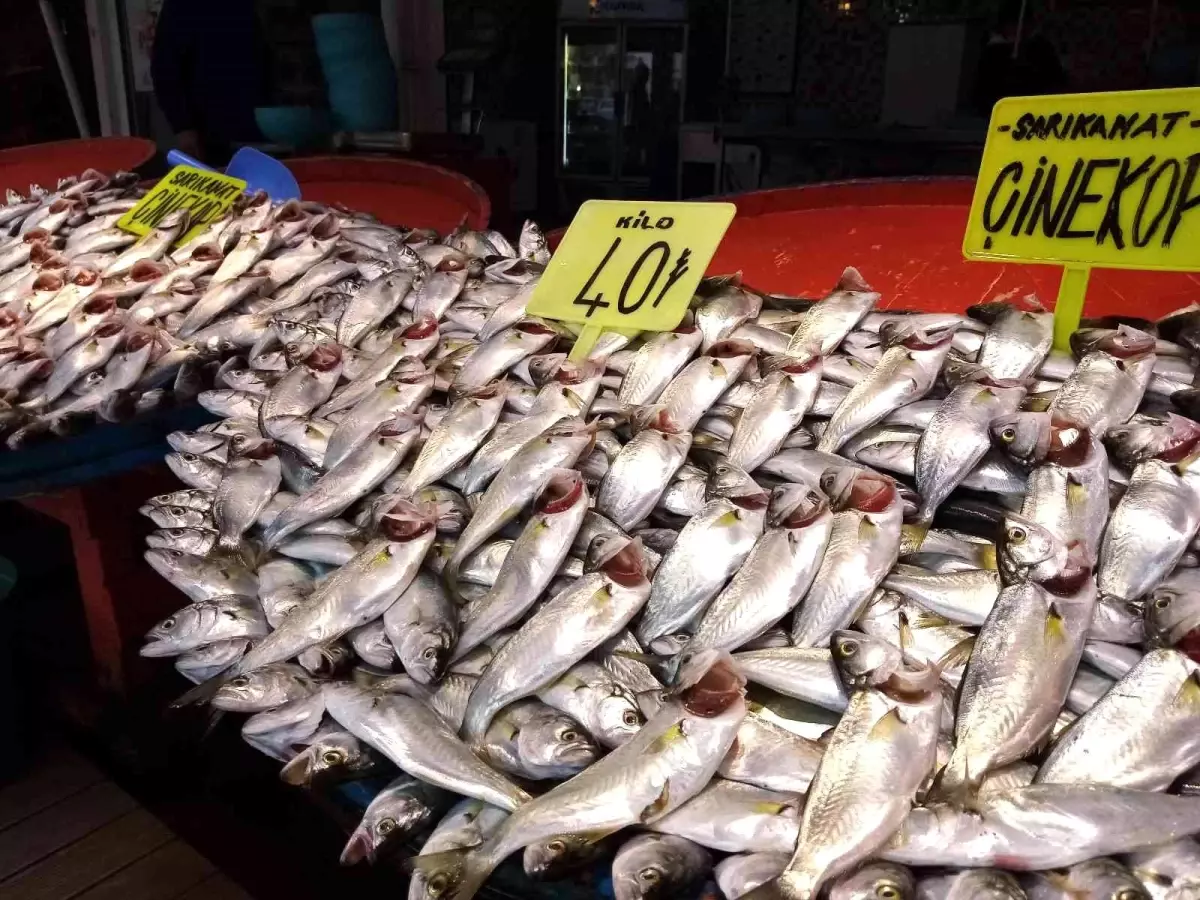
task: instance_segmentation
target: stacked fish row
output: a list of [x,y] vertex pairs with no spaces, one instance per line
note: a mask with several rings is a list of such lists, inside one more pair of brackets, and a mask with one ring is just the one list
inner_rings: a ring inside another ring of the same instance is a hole
[[1050,316],[1032,304],[987,303],[967,316],[889,312],[854,269],[821,301],[759,295],[731,277],[705,280],[682,327],[636,340],[608,333],[583,363],[566,360],[571,335],[524,312],[548,251],[531,225],[514,248],[495,233],[378,234],[384,269],[354,292],[311,297],[267,318],[266,334],[199,399],[223,421],[171,437],[170,465],[188,487],[148,501],[150,564],[193,601],[151,631],[144,656],[169,656],[197,686],[181,700],[246,714],[243,738],[282,763],[289,783],[360,776],[393,766],[401,773],[372,802],[342,855],[353,863],[438,823],[415,859],[410,898],[468,898],[514,853],[532,878],[552,879],[610,857],[617,898],[683,896],[712,877],[726,898],[1200,897],[1200,798],[1185,795],[1200,759],[1200,678],[1193,660],[1200,621],[1198,423],[1172,409],[1192,410],[1197,308],[1155,322],[1089,322],[1074,335],[1072,355],[1050,352]]
[[[347,294],[400,263],[418,274],[421,264],[390,229],[380,229],[372,219],[310,203],[272,204],[264,194],[242,196],[231,213],[200,229],[191,229],[186,209],[169,214],[143,238],[117,227],[118,220],[144,195],[130,172],[107,176],[91,170],[62,181],[53,192],[33,187],[28,198],[10,192],[0,211],[0,425],[13,449],[40,433],[61,433],[93,420],[120,421],[168,402],[189,401],[213,381],[216,369],[235,352],[259,349],[273,317],[322,296],[332,312],[343,308]],[[270,371],[287,367],[277,347],[274,358],[255,359]],[[344,361],[348,371],[369,361],[362,356]],[[411,243],[431,238],[418,232]]]

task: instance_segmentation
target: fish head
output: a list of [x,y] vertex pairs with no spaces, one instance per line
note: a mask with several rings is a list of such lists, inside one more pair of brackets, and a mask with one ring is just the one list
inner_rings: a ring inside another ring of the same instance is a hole
[[431,818],[433,811],[422,797],[405,791],[384,791],[372,802],[365,812],[363,818],[350,837],[340,857],[341,865],[353,865],[364,860],[374,863],[384,850],[399,843],[424,825]]
[[994,446],[1018,463],[1032,467],[1044,461],[1050,449],[1052,434],[1052,415],[1048,412],[1020,412],[1001,416],[992,420],[989,426],[990,437]]
[[772,490],[768,516],[768,522],[771,527],[785,527],[791,529],[805,528],[815,523],[829,511],[829,499],[818,490],[806,484],[794,483],[783,483]]
[[567,354],[563,352],[552,352],[533,355],[528,362],[528,370],[534,385],[539,388],[556,378],[557,374],[566,362]]
[[420,505],[408,500],[401,499],[397,501],[381,515],[378,526],[381,533],[391,541],[404,543],[415,540],[435,529],[438,516],[437,506],[429,504]]
[[[139,652],[142,657],[155,658],[177,655],[184,643],[205,629],[205,618],[203,605],[192,604],[179,610],[162,620],[146,633],[145,639],[149,642],[141,647]],[[147,556],[152,552],[164,554],[176,553],[178,551],[148,551]]]
[[457,636],[450,627],[426,622],[422,627],[406,629],[403,640],[397,650],[397,655],[403,663],[404,669],[415,681],[424,684],[433,684],[440,680],[448,665]]
[[291,785],[307,787],[318,781],[351,779],[367,774],[377,767],[377,760],[369,748],[348,732],[330,728],[320,730],[312,743],[285,765],[280,774],[283,781]]
[[1174,413],[1168,412],[1161,414],[1137,414],[1124,424],[1110,428],[1103,437],[1115,459],[1132,470],[1139,463],[1151,458],[1155,458],[1172,463],[1179,462],[1194,454],[1200,444],[1200,423]]
[[914,875],[905,867],[884,862],[871,862],[837,880],[828,888],[828,900],[911,900],[915,895]]
[[211,547],[211,532],[193,527],[163,528],[146,536],[147,547],[159,549],[174,550],[186,553],[194,553],[202,551],[206,546]]
[[669,845],[676,838],[660,835],[643,835],[628,842],[622,847],[613,863],[612,883],[615,900],[666,900],[693,883],[697,874],[693,868],[696,864],[687,853]]
[[308,691],[305,685],[311,684],[303,670],[291,664],[284,663],[264,666],[247,673],[241,673],[223,683],[213,697],[212,706],[232,712],[257,712],[276,707],[296,698],[298,689]]
[[1173,646],[1200,629],[1200,592],[1180,589],[1164,584],[1154,591],[1145,606],[1145,630],[1147,641],[1154,646]]
[[1112,859],[1098,858],[1078,864],[1067,870],[1053,870],[1042,873],[1039,877],[1046,880],[1055,888],[1068,896],[1094,898],[1098,900],[1151,900],[1145,888],[1129,870]]
[[1029,519],[1014,513],[1009,513],[1004,516],[1003,525],[997,543],[997,555],[998,569],[1006,582],[1013,583],[1042,574],[1055,574],[1062,571],[1067,564],[1068,554],[1067,543],[1047,529]]
[[638,706],[637,701],[623,686],[614,683],[608,693],[599,700],[596,716],[597,724],[596,728],[597,736],[610,745],[621,745],[638,732],[645,723],[645,719]]
[[537,514],[548,516],[564,513],[581,503],[587,504],[586,490],[582,474],[578,471],[573,469],[555,468],[549,475],[544,486],[535,501],[535,510]]
[[189,484],[202,477],[215,464],[211,461],[190,452],[167,454],[165,461],[169,468],[182,480]]
[[706,482],[706,499],[725,498],[743,508],[756,510],[766,508],[770,499],[766,491],[743,469],[727,461],[721,461],[712,467]]
[[677,694],[682,705],[689,714],[705,718],[714,718],[744,698],[746,679],[738,670],[729,652],[705,649],[696,653],[681,666],[677,680]]
[[641,540],[618,533],[595,535],[586,553],[585,571],[590,572],[600,571],[617,583],[626,586],[635,586],[646,579],[646,562]]
[[590,865],[605,853],[605,844],[594,835],[586,834],[560,834],[528,845],[524,851],[523,864],[526,875],[538,881],[556,881]]
[[341,365],[343,357],[342,349],[337,344],[330,342],[325,342],[317,345],[304,357],[303,364],[312,371],[320,373],[331,372]]
[[902,651],[890,643],[856,631],[838,630],[832,635],[830,645],[832,656],[840,678],[848,689],[860,689],[882,685],[904,665]]
[[522,759],[533,766],[554,771],[557,777],[568,778],[578,773],[598,759],[603,753],[587,732],[571,717],[553,710],[544,710],[522,725],[517,735],[518,751]]
[[1158,341],[1154,335],[1126,324],[1121,324],[1114,328],[1087,328],[1079,329],[1071,335],[1070,342],[1072,351],[1078,359],[1091,352],[1103,352],[1117,359],[1128,361],[1153,354]]
[[899,497],[895,481],[874,471],[853,469],[848,467],[826,469],[821,478],[821,488],[829,496],[831,509],[836,512],[854,510],[865,513],[882,513],[898,501]]

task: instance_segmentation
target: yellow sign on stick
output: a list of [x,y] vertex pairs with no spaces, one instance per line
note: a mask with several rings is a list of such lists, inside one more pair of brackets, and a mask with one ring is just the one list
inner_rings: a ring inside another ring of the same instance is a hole
[[1066,266],[1055,311],[1055,345],[1064,350],[1080,319],[1090,266],[1200,272],[1200,88],[1007,98],[994,106],[963,245],[964,254],[968,259],[1060,264]]
[[668,331],[678,326],[711,259],[737,210],[732,203],[603,201],[592,200],[581,205],[526,307],[530,315],[583,325],[570,357],[584,359],[604,329],[628,331]]
[[181,208],[187,208],[191,213],[191,228],[180,240],[186,240],[199,232],[210,222],[224,214],[247,187],[246,181],[217,172],[181,165],[175,167],[162,179],[131,209],[116,223],[124,230],[140,235],[148,234],[167,214]]

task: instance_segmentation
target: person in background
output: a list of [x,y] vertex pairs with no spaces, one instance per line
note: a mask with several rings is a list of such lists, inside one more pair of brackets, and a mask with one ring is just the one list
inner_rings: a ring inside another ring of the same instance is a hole
[[156,99],[175,134],[175,147],[213,166],[224,166],[236,144],[263,140],[255,122],[255,107],[263,104],[267,92],[266,65],[268,51],[252,0],[164,0],[156,26],[151,67]]
[[[989,116],[994,103],[1002,97],[1040,95],[1064,92],[1068,89],[1067,79],[1056,48],[1045,35],[1033,27],[1032,12],[1027,12],[1025,22],[1021,21],[1022,0],[1003,0],[996,23],[981,54],[974,93],[975,107],[983,116]],[[1029,2],[1029,11],[1035,5]]]

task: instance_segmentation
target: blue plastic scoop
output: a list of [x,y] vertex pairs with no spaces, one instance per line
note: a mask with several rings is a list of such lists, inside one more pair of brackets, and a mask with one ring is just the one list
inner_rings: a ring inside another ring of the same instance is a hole
[[[248,190],[253,191],[264,190],[272,201],[283,201],[301,198],[301,192],[295,177],[283,163],[268,155],[249,147],[244,147],[236,151],[225,170],[225,174],[246,181]],[[179,150],[173,149],[167,152],[167,161],[171,166],[184,165],[212,171],[213,167],[205,165]]]

